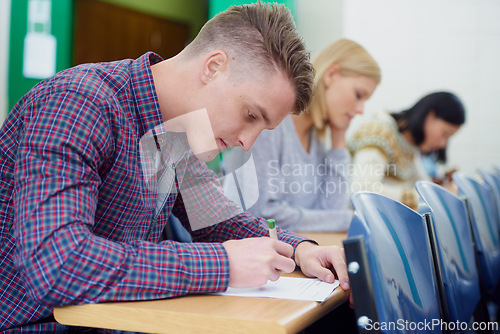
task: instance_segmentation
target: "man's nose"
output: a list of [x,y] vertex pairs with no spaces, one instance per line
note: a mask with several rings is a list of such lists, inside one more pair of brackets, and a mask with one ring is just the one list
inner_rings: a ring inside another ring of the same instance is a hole
[[243,150],[247,151],[251,149],[258,137],[258,136],[261,132],[261,129],[260,131],[250,132],[240,136],[238,140],[239,141],[239,145],[241,146]]

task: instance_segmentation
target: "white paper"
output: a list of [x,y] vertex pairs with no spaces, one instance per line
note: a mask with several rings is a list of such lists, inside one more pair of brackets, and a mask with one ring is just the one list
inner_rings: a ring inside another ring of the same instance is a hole
[[274,282],[269,281],[266,285],[260,287],[250,288],[233,288],[229,287],[226,292],[216,294],[221,295],[238,296],[255,297],[267,297],[300,300],[324,302],[339,285],[339,281],[337,280],[333,283],[327,283],[318,279],[306,278],[280,277],[280,279]]

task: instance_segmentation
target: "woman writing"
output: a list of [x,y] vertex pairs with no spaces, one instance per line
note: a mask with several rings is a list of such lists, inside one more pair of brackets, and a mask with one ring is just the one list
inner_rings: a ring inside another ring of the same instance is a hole
[[448,92],[435,92],[424,97],[409,109],[396,113],[379,112],[365,122],[350,136],[348,146],[353,156],[353,163],[356,167],[352,180],[354,190],[367,190],[377,192],[399,201],[415,209],[418,204],[418,197],[414,187],[417,180],[430,179],[424,169],[420,158],[421,154],[426,154],[446,148],[448,141],[459,129],[465,121],[465,110],[463,104],[457,96]]

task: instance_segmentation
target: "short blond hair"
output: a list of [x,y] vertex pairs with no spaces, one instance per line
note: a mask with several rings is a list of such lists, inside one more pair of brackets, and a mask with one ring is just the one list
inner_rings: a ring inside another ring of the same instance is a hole
[[279,69],[290,80],[294,87],[296,95],[293,113],[298,115],[307,108],[311,100],[314,80],[314,70],[310,60],[309,53],[302,38],[298,33],[292,16],[288,8],[283,5],[273,4],[264,4],[260,2],[249,5],[233,6],[215,16],[204,25],[193,42],[186,47],[185,52],[188,57],[198,55],[209,50],[221,49],[238,62],[238,68],[232,69],[241,72],[240,76],[249,77],[258,73],[267,75]]
[[307,113],[313,122],[313,128],[316,130],[318,138],[323,138],[327,127],[327,113],[325,99],[324,95],[325,89],[323,82],[323,76],[328,69],[335,63],[339,68],[340,74],[350,76],[364,76],[372,79],[378,84],[381,80],[381,71],[379,66],[375,60],[360,44],[348,39],[340,39],[323,49],[313,60],[313,64],[316,72],[314,80],[313,97]]

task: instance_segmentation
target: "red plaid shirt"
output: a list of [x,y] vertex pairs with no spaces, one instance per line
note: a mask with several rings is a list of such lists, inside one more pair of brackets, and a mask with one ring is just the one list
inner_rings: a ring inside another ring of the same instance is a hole
[[[70,304],[157,299],[187,294],[225,291],[229,280],[229,269],[227,255],[221,243],[225,240],[267,235],[266,221],[254,218],[244,213],[213,226],[192,231],[183,204],[182,189],[169,197],[164,209],[157,219],[153,219],[157,194],[146,186],[141,175],[139,144],[144,134],[163,123],[149,65],[163,60],[158,56],[149,52],[138,59],[76,66],[38,84],[16,104],[0,130],[0,330],[17,327],[18,331],[45,331],[50,324],[22,326],[50,316],[53,307]],[[213,206],[227,200],[221,192],[216,176],[201,162],[191,156],[175,186],[188,182],[193,176],[212,180],[193,197],[212,198]],[[175,213],[192,235],[194,243],[182,243],[171,241],[156,242],[171,211]],[[280,230],[280,239],[296,246],[303,238]]]

